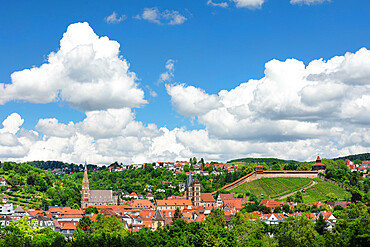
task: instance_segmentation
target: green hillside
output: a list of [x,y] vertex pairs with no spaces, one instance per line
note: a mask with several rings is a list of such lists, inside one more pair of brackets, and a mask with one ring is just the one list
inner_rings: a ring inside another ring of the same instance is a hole
[[265,199],[270,198],[278,199],[278,197],[289,193],[312,184],[314,180],[318,183],[305,190],[306,191],[303,195],[303,199],[305,203],[312,203],[316,201],[324,201],[328,193],[333,193],[338,200],[345,200],[350,198],[350,193],[343,189],[330,183],[317,178],[313,179],[307,178],[264,178],[245,183],[229,191],[235,195],[242,194],[249,192],[255,194],[259,199],[261,194],[263,194]]
[[291,160],[286,160],[274,158],[239,158],[241,159],[236,159],[228,161],[226,162],[229,163],[240,163],[238,162],[247,163],[265,163],[268,165],[270,165],[278,163],[282,164],[285,163],[292,164],[296,164],[300,163],[299,161]]
[[317,182],[315,185],[305,190],[306,191],[303,195],[303,199],[305,203],[313,203],[316,201],[323,201],[326,199],[326,195],[330,193],[333,193],[336,197],[337,199],[341,201],[346,200],[350,200],[351,196],[350,192],[347,191],[335,185],[318,178],[313,179]]

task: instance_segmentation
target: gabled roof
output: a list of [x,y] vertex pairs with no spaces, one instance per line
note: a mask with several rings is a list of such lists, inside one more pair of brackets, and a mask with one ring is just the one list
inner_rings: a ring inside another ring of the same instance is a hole
[[16,209],[13,211],[16,213],[26,213],[26,211],[19,205],[17,205]]
[[168,200],[157,200],[157,206],[187,206],[192,205],[192,201],[188,199],[170,199]]
[[157,221],[164,221],[164,219],[159,210],[156,210],[156,211],[152,219],[152,220]]
[[235,199],[233,194],[219,194],[220,197],[222,201],[227,200],[231,200]]
[[212,195],[211,193],[201,193],[200,198],[201,196],[200,200],[201,198],[201,202],[216,202],[216,201]]

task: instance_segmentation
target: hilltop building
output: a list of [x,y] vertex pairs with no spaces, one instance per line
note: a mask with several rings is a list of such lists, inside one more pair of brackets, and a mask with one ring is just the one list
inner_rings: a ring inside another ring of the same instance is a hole
[[325,172],[326,166],[325,164],[321,163],[321,160],[319,156],[318,156],[316,160],[316,163],[312,165],[312,171],[316,171]]
[[89,188],[89,184],[87,170],[87,165],[85,161],[84,179],[83,177],[81,196],[81,208],[85,208],[89,206],[100,205],[117,205],[119,204],[119,200],[118,196],[113,196],[113,194],[112,190],[90,190]]

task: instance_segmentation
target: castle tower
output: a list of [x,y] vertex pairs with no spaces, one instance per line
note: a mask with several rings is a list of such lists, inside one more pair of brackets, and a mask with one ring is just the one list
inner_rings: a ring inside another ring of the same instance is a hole
[[89,184],[87,170],[87,165],[85,160],[85,165],[84,176],[82,184],[81,199],[81,208],[86,208],[88,206],[89,200]]

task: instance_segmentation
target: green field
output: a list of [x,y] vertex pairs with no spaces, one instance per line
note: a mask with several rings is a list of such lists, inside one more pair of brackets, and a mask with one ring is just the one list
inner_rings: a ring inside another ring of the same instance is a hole
[[301,188],[309,185],[312,183],[312,179],[308,178],[263,178],[247,183],[245,183],[229,191],[236,195],[239,194],[244,194],[248,191],[260,197],[261,193],[263,193],[265,199],[268,198],[276,198],[282,195],[292,192]]
[[305,203],[312,203],[316,201],[325,201],[327,193],[334,193],[338,200],[344,200],[350,198],[350,193],[343,189],[330,183],[317,178],[313,179],[307,178],[264,178],[245,183],[229,191],[232,193],[236,196],[236,195],[241,194],[245,195],[246,191],[254,194],[259,198],[262,192],[265,199],[270,198],[276,199],[280,196],[287,194],[309,185],[315,180],[318,183],[304,191],[303,195],[303,199]]

